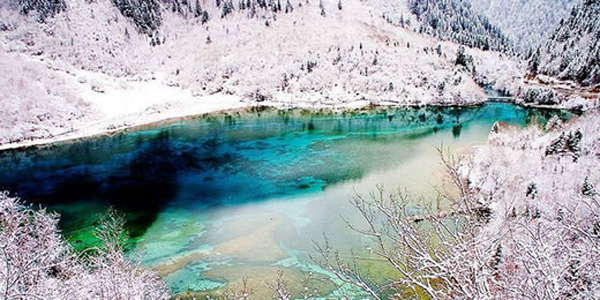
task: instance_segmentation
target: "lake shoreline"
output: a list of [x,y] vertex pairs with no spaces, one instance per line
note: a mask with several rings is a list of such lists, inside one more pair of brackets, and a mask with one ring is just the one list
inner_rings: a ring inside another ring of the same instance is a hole
[[[397,108],[417,109],[424,108],[468,108],[479,107],[489,103],[495,103],[500,101],[488,100],[474,103],[452,104],[425,104],[417,105],[406,103],[381,101],[377,103],[371,100],[359,100],[347,103],[339,103],[335,105],[305,106],[290,106],[277,102],[243,102],[239,100],[234,103],[228,103],[222,106],[193,108],[189,110],[184,108],[174,112],[170,111],[162,115],[145,112],[138,113],[131,116],[129,122],[125,121],[119,126],[112,127],[116,120],[112,119],[101,120],[94,124],[77,129],[74,129],[53,137],[25,140],[12,143],[0,144],[0,152],[13,150],[17,151],[32,148],[42,148],[64,143],[74,142],[115,135],[127,132],[164,125],[172,123],[223,114],[242,113],[248,113],[265,108],[283,111],[305,111],[311,113],[321,112],[330,114],[366,111],[378,109]],[[570,110],[563,107],[539,106],[520,103],[515,98],[510,101],[501,101],[525,108],[532,108],[556,110]]]

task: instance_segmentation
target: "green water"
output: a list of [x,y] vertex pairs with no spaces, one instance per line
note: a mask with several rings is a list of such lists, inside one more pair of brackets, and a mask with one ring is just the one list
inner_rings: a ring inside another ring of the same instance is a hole
[[[456,151],[485,142],[492,124],[497,120],[522,127],[530,123],[543,123],[555,112],[524,109],[507,104],[492,103],[476,108],[396,109],[361,111],[350,113],[326,113],[261,109],[248,113],[221,114],[118,135],[24,151],[0,152],[0,188],[9,190],[34,203],[41,203],[62,214],[61,227],[78,250],[95,244],[91,231],[99,214],[110,205],[127,214],[129,230],[145,266],[156,268],[174,292],[211,293],[223,288],[240,286],[245,276],[256,286],[257,298],[269,298],[264,280],[276,278],[278,269],[284,269],[289,282],[301,282],[303,272],[311,271],[322,277],[331,276],[310,261],[308,254],[315,252],[311,240],[319,240],[326,232],[334,246],[344,253],[351,249],[363,249],[369,241],[346,230],[340,215],[361,222],[347,200],[353,193],[367,193],[381,183],[389,192],[400,187],[430,199],[435,197],[434,186],[439,185],[442,171],[435,148],[442,145]],[[362,264],[380,275],[395,276],[384,264],[366,258]],[[349,287],[319,284],[322,293],[333,297]]]

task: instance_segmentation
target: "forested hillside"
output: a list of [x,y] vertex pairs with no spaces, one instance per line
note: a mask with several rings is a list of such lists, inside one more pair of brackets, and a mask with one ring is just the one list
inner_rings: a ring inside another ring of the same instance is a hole
[[473,10],[468,2],[461,0],[409,0],[408,3],[412,12],[421,23],[418,27],[418,32],[434,36],[443,40],[450,40],[467,46],[480,48],[484,50],[507,51],[511,49],[509,41],[499,28],[492,25],[487,18],[479,14]]
[[470,0],[473,9],[489,18],[490,22],[499,27],[502,31],[513,43],[518,51],[525,56],[529,54],[545,41],[563,18],[568,18],[569,13],[573,5],[580,2],[577,0],[529,0],[525,1],[521,0]]
[[[0,46],[7,59],[0,61],[1,68],[15,71],[26,65],[28,75],[3,78],[4,123],[0,129],[0,143],[51,137],[73,132],[83,124],[105,124],[88,120],[89,115],[96,120],[111,117],[116,120],[104,125],[109,129],[136,123],[122,120],[119,102],[136,103],[127,113],[156,111],[155,104],[169,101],[158,110],[163,114],[183,102],[202,103],[203,97],[232,96],[245,103],[257,103],[288,107],[331,107],[376,104],[444,105],[483,102],[486,97],[480,85],[505,85],[508,78],[511,85],[520,73],[517,63],[504,54],[467,47],[460,54],[457,42],[486,49],[505,49],[501,35],[482,18],[473,16],[463,2],[448,2],[448,14],[439,5],[427,7],[415,2],[377,0],[358,2],[339,0],[306,1],[302,0],[199,1],[179,0],[71,0],[46,2],[24,0],[0,4]],[[146,84],[165,91],[147,94]],[[23,93],[20,82],[36,93]],[[394,21],[393,17],[401,18],[404,28]]]
[[56,14],[66,9],[66,4],[64,0],[7,0],[9,6],[23,14],[35,17],[40,22],[44,22],[47,18],[52,17]]
[[549,40],[539,48],[532,58],[529,71],[531,75],[544,74],[563,80],[569,80],[574,81],[584,86],[592,86],[600,84],[600,0],[585,0],[582,4],[574,7],[568,19],[561,21],[558,27],[550,36]]

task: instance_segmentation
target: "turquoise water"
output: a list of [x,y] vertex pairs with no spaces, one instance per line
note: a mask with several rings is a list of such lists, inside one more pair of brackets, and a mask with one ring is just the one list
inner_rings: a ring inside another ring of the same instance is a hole
[[[222,288],[239,286],[244,276],[259,286],[267,279],[273,279],[278,269],[284,269],[290,280],[300,282],[303,271],[311,271],[326,277],[330,276],[306,257],[313,251],[311,240],[321,238],[324,232],[330,236],[332,244],[343,251],[363,248],[367,241],[349,232],[341,220],[341,214],[359,222],[347,199],[354,193],[368,193],[379,183],[391,190],[400,187],[427,197],[434,197],[433,186],[440,183],[441,170],[435,148],[443,145],[457,151],[486,141],[490,127],[496,120],[523,127],[531,122],[542,123],[555,112],[523,109],[509,104],[492,103],[476,108],[440,108],[374,110],[349,113],[325,113],[261,109],[248,113],[226,113],[110,136],[37,149],[0,152],[0,189],[6,189],[30,202],[43,204],[62,214],[61,229],[78,250],[90,246],[95,242],[90,233],[100,213],[110,205],[127,214],[129,231],[135,242],[135,250],[143,255],[143,264],[157,269],[175,293],[190,292],[211,292]],[[340,290],[324,283],[321,289],[325,294],[335,295]],[[257,294],[268,293],[259,287]]]

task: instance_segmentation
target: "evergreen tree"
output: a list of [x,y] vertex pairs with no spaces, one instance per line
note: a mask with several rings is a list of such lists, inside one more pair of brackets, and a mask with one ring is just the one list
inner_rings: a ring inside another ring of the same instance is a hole
[[492,258],[492,268],[497,271],[498,271],[500,265],[502,261],[502,245],[499,243],[496,248],[496,250]]
[[534,219],[539,219],[541,216],[541,210],[537,207],[535,207],[532,217]]
[[209,20],[209,15],[207,11],[205,9],[202,13],[201,23],[204,24]]
[[581,150],[581,141],[583,136],[581,131],[582,130],[578,129],[574,131],[570,131],[566,136],[565,132],[562,132],[561,135],[551,142],[546,148],[545,152],[546,156],[556,154],[562,154],[560,155],[568,154],[573,157],[574,162],[578,160]]
[[233,12],[233,4],[231,0],[227,1],[225,1],[223,2],[221,18],[225,18],[226,16],[232,12]]
[[565,139],[566,139],[564,131],[563,133],[562,131],[561,135],[554,140],[546,147],[545,154],[547,156],[564,152]]
[[583,195],[588,196],[595,194],[595,190],[593,186],[589,181],[589,176],[586,176],[583,183],[581,191]]
[[254,2],[252,2],[249,6],[250,8],[249,17],[252,18],[256,15],[256,6]]
[[566,151],[568,151],[572,154],[574,162],[578,160],[580,154],[581,148],[580,144],[581,144],[582,135],[581,131],[578,129],[574,132],[569,132],[569,134],[567,137],[565,145]]
[[293,7],[290,1],[291,0],[286,0],[286,2],[285,13],[289,13],[293,11]]
[[467,46],[481,48],[485,50],[491,50],[511,52],[512,50],[511,45],[507,37],[496,27],[490,24],[486,18],[474,12],[467,1],[459,0],[408,0],[409,8],[421,24],[418,29],[419,33],[433,36],[443,40],[450,40]]
[[310,60],[306,62],[306,70],[308,73],[312,72],[315,67],[317,66],[317,62],[316,61],[312,61]]
[[200,5],[199,0],[196,0],[195,5],[194,14],[195,18],[201,17],[202,15],[202,10]]
[[536,183],[532,182],[527,187],[526,195],[527,197],[531,197],[533,199],[536,197],[537,193],[537,187]]
[[464,46],[460,46],[457,51],[455,62],[455,65],[460,65],[465,67],[470,70],[471,70],[472,64],[473,64],[473,60],[472,56],[466,54],[465,52],[465,48]]
[[600,83],[600,24],[598,16],[600,15],[600,1],[586,1],[578,6],[574,7],[568,19],[562,21],[543,47],[541,47],[539,58],[534,55],[529,65],[538,65],[537,70],[528,70],[530,76],[541,74],[555,77],[562,80],[569,80],[574,81],[584,86],[594,86]]
[[540,48],[538,48],[529,61],[528,68],[528,73],[535,77],[536,76],[537,76],[540,63],[540,58],[541,54],[540,52]]
[[[20,13],[24,15],[30,15],[33,11],[37,16],[37,22],[44,23],[47,18],[52,17],[58,13],[63,12],[66,8],[66,4],[64,0],[18,0],[16,2]],[[9,3],[12,1],[8,1]]]
[[[117,7],[123,16],[131,19],[140,33],[144,33],[151,36],[159,27],[162,21],[161,9],[157,0],[147,0],[140,2],[137,0],[112,0],[113,5]],[[177,3],[175,0],[173,3]]]

